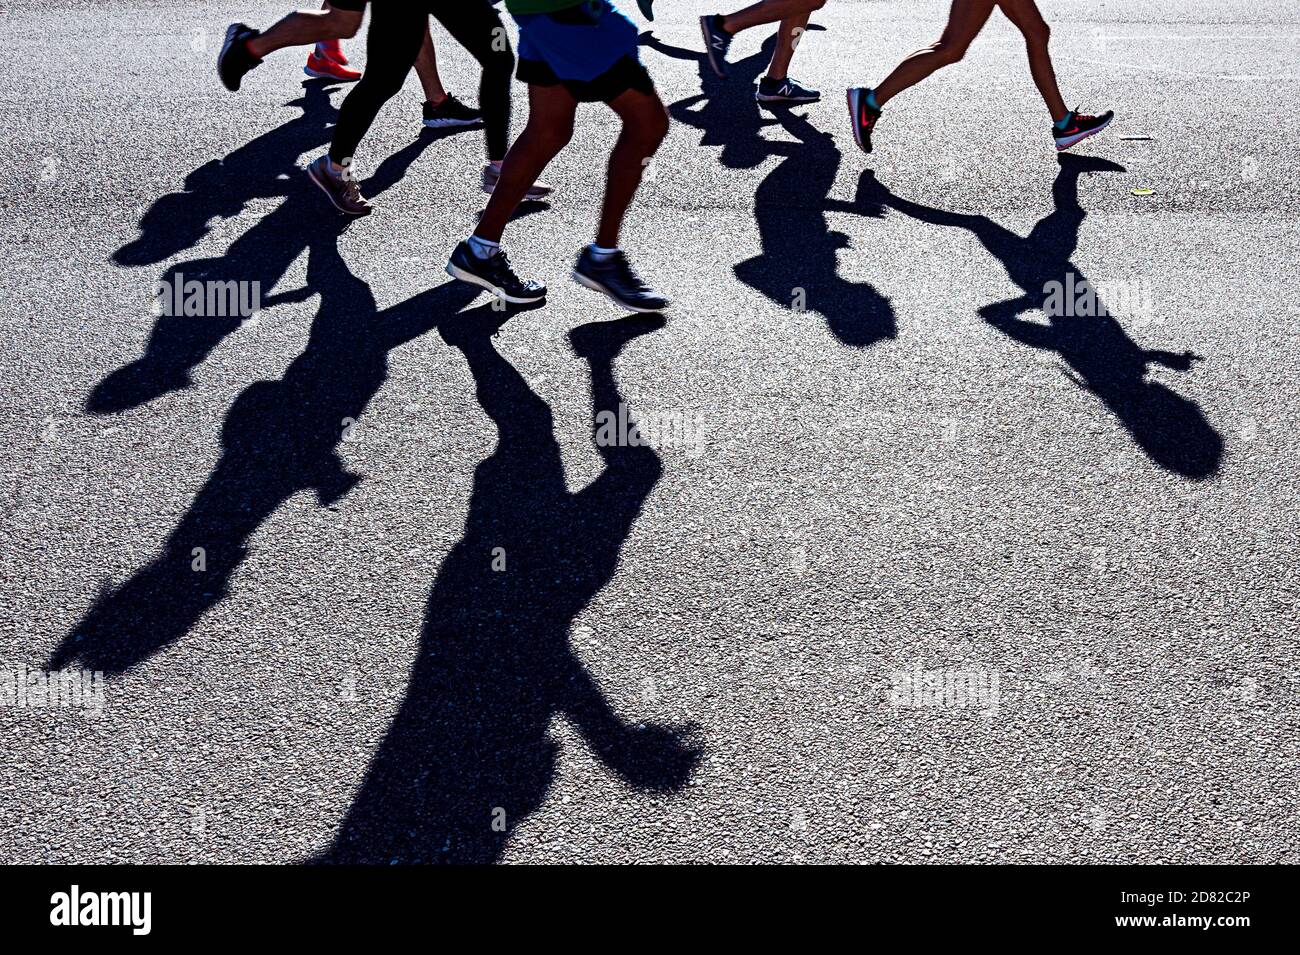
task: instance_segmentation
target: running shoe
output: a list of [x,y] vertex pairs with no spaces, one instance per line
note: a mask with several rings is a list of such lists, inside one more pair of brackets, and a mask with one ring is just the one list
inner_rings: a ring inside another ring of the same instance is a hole
[[717,77],[725,77],[727,66],[726,57],[733,39],[732,35],[721,28],[721,15],[706,15],[699,18],[706,54],[710,65]]
[[230,91],[238,91],[244,74],[261,65],[262,61],[247,51],[247,41],[259,35],[259,31],[241,23],[233,23],[228,27],[224,41],[218,56],[217,71],[222,84]]
[[327,57],[317,55],[314,51],[308,55],[304,73],[311,77],[332,80],[342,82],[355,82],[361,78],[361,72],[341,64]]
[[469,126],[481,122],[483,117],[481,111],[466,106],[449,93],[436,106],[426,101],[423,106],[423,126],[430,128],[440,128]]
[[853,127],[855,141],[865,153],[872,153],[872,135],[875,126],[881,115],[881,111],[868,105],[868,96],[872,91],[867,88],[850,88],[847,92],[847,101]]
[[349,61],[342,49],[340,40],[338,39],[320,41],[317,45],[316,52],[320,55],[342,65],[348,65]]
[[649,288],[633,271],[624,253],[620,250],[603,259],[597,259],[589,246],[584,248],[577,261],[572,273],[575,280],[586,287],[602,292],[622,307],[634,312],[658,312],[667,308],[670,304],[668,299]]
[[349,175],[338,176],[332,173],[328,166],[328,156],[322,156],[307,166],[307,173],[310,179],[323,191],[338,210],[349,215],[362,216],[370,214],[374,206],[363,197],[356,181]]
[[756,87],[755,98],[759,103],[778,104],[793,104],[818,102],[822,95],[816,90],[804,87],[790,78],[774,79],[762,77]]
[[[499,180],[500,172],[498,167],[489,162],[484,166],[482,176],[482,190],[486,193],[490,194],[494,191]],[[553,192],[553,187],[537,181],[528,190],[525,196],[526,201],[538,201],[544,199]]]
[[462,241],[455,248],[446,266],[446,272],[456,279],[485,288],[506,302],[514,304],[528,304],[542,301],[546,295],[546,287],[536,282],[523,280],[514,272],[505,253],[499,250],[491,256],[485,259],[476,256],[466,241]]
[[1064,129],[1058,128],[1054,123],[1052,131],[1057,151],[1064,151],[1105,129],[1113,121],[1114,115],[1113,111],[1107,111],[1099,117],[1072,111],[1067,118]]

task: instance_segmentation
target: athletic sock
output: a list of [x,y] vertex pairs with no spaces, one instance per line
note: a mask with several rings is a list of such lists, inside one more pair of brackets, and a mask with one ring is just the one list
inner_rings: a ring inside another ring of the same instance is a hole
[[1067,126],[1074,116],[1074,111],[1069,111],[1062,119],[1054,124],[1057,131],[1064,131]]
[[476,235],[471,235],[466,241],[471,251],[477,259],[486,260],[490,258],[499,251],[499,242],[495,242],[480,238]]
[[618,247],[608,248],[604,248],[593,243],[588,247],[593,259],[597,262],[604,262],[616,255],[619,251]]
[[874,89],[872,90],[868,90],[866,101],[869,108],[878,112],[880,108],[877,103]]

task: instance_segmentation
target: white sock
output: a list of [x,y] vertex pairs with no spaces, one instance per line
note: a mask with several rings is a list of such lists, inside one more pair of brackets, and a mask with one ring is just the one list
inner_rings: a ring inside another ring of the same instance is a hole
[[617,247],[609,248],[605,248],[592,243],[589,247],[593,257],[598,262],[603,262],[617,254],[619,250]]
[[471,235],[467,240],[467,244],[475,257],[481,260],[485,260],[491,258],[499,249],[499,242],[494,242],[483,239],[475,235]]

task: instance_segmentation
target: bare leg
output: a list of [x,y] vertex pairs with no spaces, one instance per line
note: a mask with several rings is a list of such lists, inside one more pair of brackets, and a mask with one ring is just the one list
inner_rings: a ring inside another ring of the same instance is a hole
[[440,77],[437,68],[435,50],[426,20],[424,39],[422,47],[416,61],[415,69],[423,90],[426,102],[436,106],[445,99],[447,94],[440,81]]
[[999,6],[1007,17],[1018,27],[1025,39],[1032,78],[1045,102],[1054,122],[1059,122],[1069,113],[1059,89],[1049,51],[1050,29],[1033,0],[999,0]]
[[776,48],[774,52],[766,74],[769,79],[780,80],[787,78],[788,69],[796,48],[802,37],[809,18],[808,12],[783,19],[780,23]]
[[735,13],[721,16],[719,25],[727,32],[733,35],[747,29],[764,24],[785,20],[797,16],[805,16],[823,5],[826,0],[758,0],[760,1]]
[[669,121],[667,111],[657,95],[628,89],[609,103],[622,121],[622,128],[609,160],[607,181],[596,240],[597,245],[607,248],[617,248],[620,228],[625,214],[641,181],[646,165],[666,136]]
[[939,41],[929,47],[908,55],[875,90],[876,103],[881,106],[904,90],[920,82],[942,67],[958,62],[964,55],[970,44],[986,24],[998,0],[953,0],[947,25]]
[[529,85],[529,118],[526,127],[509,149],[502,163],[499,180],[473,234],[484,240],[499,242],[507,222],[550,161],[564,148],[572,134],[577,101],[563,86],[539,86]]
[[361,12],[336,9],[327,4],[320,10],[301,10],[289,14],[256,37],[248,41],[247,48],[254,57],[261,59],[279,49],[290,46],[305,46],[332,39],[347,39],[355,36],[360,26],[363,16]]

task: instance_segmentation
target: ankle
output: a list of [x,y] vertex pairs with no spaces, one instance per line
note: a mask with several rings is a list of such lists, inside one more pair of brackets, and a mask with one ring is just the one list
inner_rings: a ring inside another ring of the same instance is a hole
[[448,95],[445,91],[439,95],[428,97],[426,101],[429,106],[436,108],[446,101],[448,99]]

